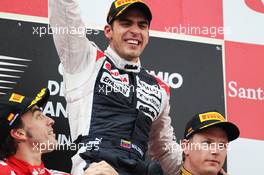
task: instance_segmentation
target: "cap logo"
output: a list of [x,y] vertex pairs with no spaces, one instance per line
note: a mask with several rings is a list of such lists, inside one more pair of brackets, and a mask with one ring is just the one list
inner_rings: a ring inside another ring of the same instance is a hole
[[213,120],[217,120],[223,122],[225,121],[225,119],[220,113],[216,112],[206,112],[208,113],[199,114],[200,123],[201,122],[209,121]]
[[124,5],[136,2],[144,2],[141,0],[117,0],[115,3],[115,8],[117,8]]
[[192,127],[187,130],[187,135],[188,135],[193,132],[193,131]]
[[10,113],[7,118],[7,119],[9,122],[13,120],[15,116],[13,113]]
[[21,103],[25,97],[25,96],[20,95],[15,93],[12,93],[10,98],[9,101],[16,102],[17,103]]
[[190,128],[189,128],[187,132],[189,133],[193,131],[192,127]]
[[35,98],[28,107],[29,108],[34,105],[40,100],[42,99],[46,92],[46,88],[43,88],[37,95]]
[[[9,115],[7,119],[8,119],[9,123],[9,126],[13,125],[14,121],[16,120],[19,115],[19,114],[14,115],[14,114],[11,113],[11,115]],[[10,118],[11,120],[9,120]],[[12,118],[13,119],[11,119],[11,118]]]

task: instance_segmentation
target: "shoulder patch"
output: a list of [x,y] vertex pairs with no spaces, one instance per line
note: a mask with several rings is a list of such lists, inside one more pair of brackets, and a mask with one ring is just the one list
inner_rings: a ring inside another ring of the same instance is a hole
[[162,88],[166,91],[167,95],[170,95],[170,88],[164,81],[159,78],[155,76],[156,79],[161,88]]
[[5,166],[7,165],[4,161],[0,160],[0,165]]
[[105,56],[104,52],[103,52],[99,50],[97,50],[96,57],[96,61],[97,61]]

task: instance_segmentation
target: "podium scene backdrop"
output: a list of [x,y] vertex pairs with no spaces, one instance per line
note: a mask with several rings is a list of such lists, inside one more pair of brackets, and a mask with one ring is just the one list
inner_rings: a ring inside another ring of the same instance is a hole
[[[264,0],[258,0],[177,0],[166,0],[160,1],[144,0],[151,7],[153,14],[153,20],[150,33],[150,42],[141,57],[141,63],[148,71],[164,80],[171,88],[171,109],[170,114],[178,143],[182,137],[186,122],[196,113],[211,110],[217,110],[226,115],[227,119],[239,126],[241,133],[240,138],[230,144],[227,160],[228,174],[235,175],[258,173],[264,170],[262,165],[264,152],[264,117],[264,67]],[[72,141],[70,137],[66,105],[63,93],[62,68],[54,44],[48,18],[48,0],[0,0],[0,94],[4,94],[11,90],[33,96],[41,87],[48,87],[51,92],[51,98],[44,108],[44,112],[55,120],[55,130],[59,144],[64,145],[57,151],[44,156],[44,161],[49,168],[69,171],[71,167],[71,162],[70,158],[76,150],[72,145]],[[103,50],[108,46],[102,30],[105,23],[105,19],[112,0],[99,0],[93,1],[79,0],[83,19],[87,26],[86,32],[89,39],[93,41]]]

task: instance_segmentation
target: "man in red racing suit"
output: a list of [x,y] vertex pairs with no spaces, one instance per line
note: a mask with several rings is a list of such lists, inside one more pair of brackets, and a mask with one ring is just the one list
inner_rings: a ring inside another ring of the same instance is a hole
[[[71,174],[47,169],[41,160],[42,154],[53,151],[56,147],[57,143],[53,130],[54,120],[44,115],[41,108],[47,101],[49,97],[49,89],[43,88],[34,99],[17,93],[11,93],[0,98],[0,171],[0,175],[69,175]],[[104,175],[117,175],[116,171],[111,166],[105,162],[101,162],[91,166],[83,173],[77,175],[93,175],[97,173]]]
[[[13,156],[8,157],[10,158],[4,159],[4,161],[0,160],[0,174],[3,175],[70,175],[70,174],[63,172],[55,170],[51,170],[46,168],[42,162],[39,166],[33,166],[28,163],[18,159]],[[101,163],[94,163],[87,169],[86,170],[83,175],[94,175],[97,173],[103,175],[118,175],[116,172],[110,165],[103,161],[99,162]]]
[[3,175],[70,175],[70,174],[58,171],[50,170],[49,170],[43,166],[45,165],[42,163],[38,166],[33,166],[28,163],[17,159],[13,156],[10,156],[10,157],[4,160],[5,161],[0,161],[0,174]]

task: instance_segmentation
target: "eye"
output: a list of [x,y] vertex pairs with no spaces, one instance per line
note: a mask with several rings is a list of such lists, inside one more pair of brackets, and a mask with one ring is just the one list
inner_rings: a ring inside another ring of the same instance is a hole
[[209,145],[212,143],[211,141],[207,140],[203,141],[202,143]]
[[121,25],[125,27],[129,27],[131,25],[130,22],[126,21],[123,21],[122,20]]
[[222,147],[225,149],[228,149],[228,143],[226,143],[222,142],[224,143],[219,143],[221,146]]
[[37,119],[43,119],[47,117],[42,113],[43,112],[37,111],[35,115]]
[[140,23],[139,25],[140,29],[144,30],[148,28],[148,24],[144,22],[145,23]]

